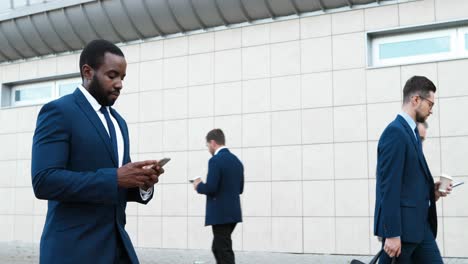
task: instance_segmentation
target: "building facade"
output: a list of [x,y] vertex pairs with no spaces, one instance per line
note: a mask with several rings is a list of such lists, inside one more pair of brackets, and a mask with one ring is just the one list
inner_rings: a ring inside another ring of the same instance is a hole
[[[135,246],[156,248],[209,249],[211,244],[211,229],[203,226],[205,197],[195,193],[187,180],[196,176],[206,177],[209,156],[203,137],[214,127],[225,130],[227,145],[245,164],[245,191],[242,197],[244,222],[236,227],[233,237],[235,250],[307,253],[353,254],[373,254],[381,245],[373,235],[376,153],[377,142],[383,129],[401,110],[402,88],[406,80],[413,75],[425,75],[437,85],[436,103],[429,119],[428,137],[424,144],[424,151],[435,180],[442,173],[450,174],[458,181],[468,181],[468,80],[466,76],[468,61],[465,28],[468,24],[468,2],[464,0],[419,0],[415,1],[368,1],[364,4],[331,6],[315,11],[237,23],[178,33],[177,29],[169,34],[119,43],[129,64],[121,96],[115,106],[129,124],[132,160],[172,158],[155,190],[155,198],[146,206],[129,203],[127,209],[127,229]],[[72,91],[75,84],[80,82],[78,65],[79,49],[62,50],[56,46],[58,52],[17,60],[6,48],[0,51],[4,61],[0,66],[1,99],[0,122],[0,242],[39,243],[48,203],[35,198],[32,190],[30,170],[32,137],[38,112],[44,102]],[[468,187],[463,185],[438,202],[439,230],[437,241],[443,257],[467,257],[468,229]],[[81,6],[98,2],[105,5],[107,1],[81,1]],[[51,1],[42,5],[68,1]],[[17,47],[23,55],[29,53]]]

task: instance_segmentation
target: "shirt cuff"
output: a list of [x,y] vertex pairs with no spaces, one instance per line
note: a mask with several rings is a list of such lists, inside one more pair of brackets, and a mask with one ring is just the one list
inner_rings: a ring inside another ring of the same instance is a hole
[[139,188],[140,192],[140,195],[143,201],[147,201],[151,196],[153,192],[153,187],[151,187],[146,191],[141,188]]

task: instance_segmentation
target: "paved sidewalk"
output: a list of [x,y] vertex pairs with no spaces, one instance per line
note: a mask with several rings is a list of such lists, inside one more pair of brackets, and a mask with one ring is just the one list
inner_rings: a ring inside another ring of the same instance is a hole
[[[352,259],[356,258],[364,262],[370,261],[371,257],[367,256],[324,255],[312,254],[298,254],[280,253],[258,252],[236,252],[236,263],[239,264],[348,264]],[[138,248],[137,253],[140,260],[141,264],[216,264],[210,251],[206,250],[188,250],[154,249],[148,249]],[[4,243],[0,243],[0,264],[29,264],[38,263],[38,245],[30,244]],[[468,258],[447,258],[443,260],[447,264],[468,264]]]

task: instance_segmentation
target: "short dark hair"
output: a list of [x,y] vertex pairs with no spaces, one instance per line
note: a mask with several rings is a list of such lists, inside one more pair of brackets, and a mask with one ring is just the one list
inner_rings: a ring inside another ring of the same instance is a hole
[[208,142],[212,140],[213,140],[219,145],[225,145],[225,136],[222,130],[218,128],[219,129],[214,129],[208,132],[207,136],[206,137],[206,141]]
[[96,70],[101,66],[105,53],[107,52],[123,57],[125,57],[121,49],[114,44],[106,40],[101,39],[97,39],[92,41],[87,44],[81,53],[80,58],[79,64],[81,77],[83,78],[82,68],[84,64],[88,64],[92,68]]
[[435,93],[436,91],[436,87],[432,81],[427,78],[423,76],[414,76],[407,80],[407,81],[404,87],[403,92],[403,102],[405,103],[409,102],[412,96],[419,95],[426,98],[428,97],[431,91]]

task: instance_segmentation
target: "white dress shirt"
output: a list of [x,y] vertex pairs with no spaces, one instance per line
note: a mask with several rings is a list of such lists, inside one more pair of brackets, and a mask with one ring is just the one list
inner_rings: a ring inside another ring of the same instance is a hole
[[[77,86],[90,104],[93,109],[96,113],[101,121],[107,132],[110,135],[106,120],[104,114],[100,110],[101,106],[93,96],[81,85]],[[122,166],[124,150],[124,145],[123,136],[118,123],[111,113],[110,118],[115,128],[116,132],[117,145],[118,153],[118,166],[120,167]],[[146,191],[140,188],[140,193],[141,197],[144,201],[148,200],[151,195],[153,191],[153,186]],[[106,107],[109,113],[110,113],[109,105]]]

